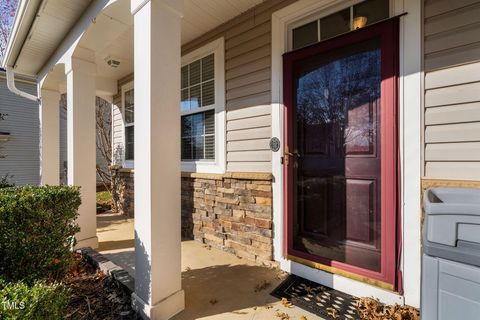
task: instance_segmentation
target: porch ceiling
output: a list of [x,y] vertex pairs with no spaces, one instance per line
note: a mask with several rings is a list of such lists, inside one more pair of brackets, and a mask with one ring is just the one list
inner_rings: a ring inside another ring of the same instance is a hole
[[[69,31],[82,21],[82,16],[90,6],[96,5],[99,0],[43,0],[36,13],[30,18],[21,13],[18,25],[24,32],[14,32],[14,36],[10,40],[12,49],[3,62],[4,65],[14,66],[18,73],[34,76],[38,74],[65,38]],[[106,78],[117,79],[127,74],[133,70],[133,18],[130,13],[130,0],[109,0],[109,6],[96,16],[96,18],[82,37],[77,48],[78,56],[89,55],[88,51],[94,52],[99,74]],[[185,0],[184,15],[182,22],[182,44],[187,43],[266,0]],[[105,59],[109,56],[121,62],[119,68],[112,68],[107,65]],[[21,0],[20,5],[30,4],[30,0]]]

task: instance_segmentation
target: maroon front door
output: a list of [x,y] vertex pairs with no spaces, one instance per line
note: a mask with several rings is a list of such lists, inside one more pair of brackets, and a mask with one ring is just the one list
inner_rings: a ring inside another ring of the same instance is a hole
[[397,55],[396,42],[397,36],[396,19],[376,25],[284,55],[287,154],[286,173],[288,254],[327,265],[333,270],[343,270],[393,285],[395,280],[396,154],[396,67]]

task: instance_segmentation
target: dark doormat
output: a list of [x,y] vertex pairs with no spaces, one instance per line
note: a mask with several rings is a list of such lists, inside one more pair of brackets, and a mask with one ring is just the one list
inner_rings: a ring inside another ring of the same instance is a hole
[[355,302],[357,298],[333,289],[294,275],[291,275],[286,279],[275,289],[270,294],[278,299],[287,298],[292,304],[326,319],[342,319],[359,320],[361,319],[356,309]]

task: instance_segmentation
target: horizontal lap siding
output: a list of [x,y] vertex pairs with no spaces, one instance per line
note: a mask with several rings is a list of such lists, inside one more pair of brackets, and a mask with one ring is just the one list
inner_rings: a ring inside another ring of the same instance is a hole
[[227,171],[262,172],[271,172],[271,152],[269,148],[269,141],[271,135],[271,16],[273,12],[295,1],[291,0],[281,1],[270,0],[243,14],[190,43],[183,46],[182,50],[184,54],[194,50],[218,38],[223,36],[225,40],[225,65],[226,109]]
[[270,69],[271,41],[271,24],[269,19],[261,23],[255,23],[254,16],[225,31],[225,39],[226,99],[227,121],[227,171],[271,171],[271,152],[268,146],[268,141],[271,135],[271,109],[269,104],[271,100]]
[[[225,87],[226,133],[227,171],[248,172],[271,172],[271,152],[269,148],[269,140],[271,136],[271,14],[297,0],[269,0],[183,46],[182,55],[186,54],[223,36],[225,40]],[[124,142],[123,119],[121,101],[121,86],[133,80],[133,74],[118,82],[119,93],[114,97],[113,110],[113,136],[114,158],[116,153],[123,157]]]
[[[39,108],[37,103],[18,96],[12,93],[8,90],[6,80],[3,73],[0,79],[0,113],[7,113],[6,120],[0,120],[0,131],[10,133],[8,142],[0,142],[0,179],[8,174],[12,176],[11,181],[18,185],[33,184],[40,184],[40,179],[39,120]],[[17,87],[21,90],[36,95],[36,85],[17,81]]]
[[429,178],[460,179],[480,180],[480,0],[425,0],[424,50],[425,82],[425,176]]

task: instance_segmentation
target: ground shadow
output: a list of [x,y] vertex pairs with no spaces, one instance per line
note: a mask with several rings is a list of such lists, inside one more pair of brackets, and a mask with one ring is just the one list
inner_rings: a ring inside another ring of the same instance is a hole
[[101,252],[102,251],[116,250],[132,248],[134,247],[134,240],[132,239],[124,239],[126,240],[106,241],[99,242],[99,247],[98,245],[97,251]]
[[[239,314],[247,314],[249,311],[241,311],[244,309],[264,305],[278,301],[278,300],[270,295],[270,291],[282,281],[277,278],[277,273],[266,267],[247,265],[216,265],[209,267],[184,271],[182,274],[182,286],[185,292],[186,304],[185,310],[172,319],[178,320],[202,318],[208,316],[226,313]],[[261,290],[256,290],[256,287],[264,281],[270,284],[265,288]]]
[[[116,225],[122,224],[126,222],[128,219],[126,216],[118,214],[110,213],[106,214],[101,214],[97,215],[97,229],[101,228],[112,227]],[[96,232],[100,232],[103,230],[100,230]]]

